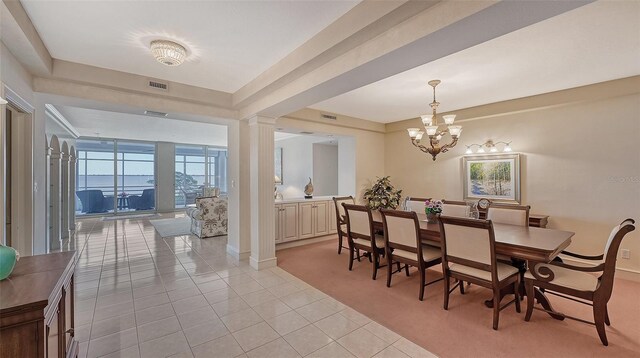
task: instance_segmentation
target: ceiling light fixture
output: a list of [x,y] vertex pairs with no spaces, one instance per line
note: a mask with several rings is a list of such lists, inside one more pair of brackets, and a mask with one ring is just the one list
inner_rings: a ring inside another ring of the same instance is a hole
[[183,63],[187,56],[187,52],[184,46],[181,45],[172,41],[164,40],[153,40],[150,44],[150,48],[153,55],[157,61],[165,65],[170,66],[177,66]]
[[[429,146],[420,145],[422,138],[425,133],[418,128],[409,128],[408,131],[412,144],[424,152],[432,155],[434,162],[438,154],[446,152],[456,145],[463,128],[457,125],[453,125],[456,115],[444,115],[443,118],[447,127],[441,130],[436,117],[437,108],[440,103],[436,101],[435,90],[436,86],[442,82],[439,80],[432,80],[427,83],[433,87],[433,100],[430,104],[432,111],[432,115],[422,115],[421,118],[427,134],[429,138]],[[449,133],[452,139],[450,143],[441,146],[439,143],[446,133]]]
[[510,152],[513,150],[510,146],[510,142],[501,142],[503,141],[495,142],[491,141],[493,140],[489,140],[482,144],[475,144],[467,145],[467,150],[466,148],[465,154],[474,154],[473,147],[479,147],[475,152],[477,154],[481,154],[485,153],[485,148],[487,148],[490,153],[495,153],[499,152],[498,145],[504,145],[502,152]]

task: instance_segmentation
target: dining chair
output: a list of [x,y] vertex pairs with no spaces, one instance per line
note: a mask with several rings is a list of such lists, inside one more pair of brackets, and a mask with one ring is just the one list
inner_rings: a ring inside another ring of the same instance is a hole
[[384,249],[385,245],[383,236],[375,234],[372,217],[371,210],[366,206],[342,203],[345,210],[347,227],[347,235],[349,246],[349,271],[352,270],[353,263],[356,250],[361,250],[369,253],[369,259],[373,261],[372,271],[373,269],[372,278],[375,281],[378,269],[385,266],[380,265],[380,257],[385,255]]
[[[396,273],[402,272],[401,263],[404,264],[404,269],[407,276],[409,276],[409,266],[416,267],[420,273],[420,280],[419,301],[423,300],[425,287],[443,279],[443,277],[426,283],[426,269],[441,263],[442,254],[440,249],[432,246],[422,244],[420,236],[420,226],[416,212],[410,212],[393,210],[381,209],[384,232],[385,248],[385,252],[387,260],[387,287],[391,286],[392,275]],[[397,265],[397,269],[393,271],[393,265],[394,261]]]
[[[515,302],[516,312],[520,312],[520,297],[518,287],[520,283],[520,276],[517,268],[497,261],[495,251],[495,238],[493,224],[490,220],[478,220],[474,219],[440,216],[439,222],[441,237],[442,261],[444,280],[444,309],[448,311],[449,295],[459,285],[468,282],[493,290],[493,329],[498,330],[499,312]],[[500,307],[500,290],[513,284],[515,298],[504,305]],[[454,278],[459,281],[452,289],[450,286],[450,278]]]
[[530,206],[515,205],[495,203],[492,202],[487,211],[487,220],[490,220],[495,223],[523,226],[528,226],[529,222],[529,218]]
[[337,230],[339,242],[338,243],[338,254],[342,254],[341,253],[342,248],[348,249],[348,247],[343,246],[343,238],[347,236],[346,229],[346,225],[345,212],[344,207],[340,204],[344,203],[351,204],[355,204],[355,199],[351,196],[344,196],[342,197],[333,197],[332,199],[334,203],[335,209]]
[[466,202],[462,201],[443,200],[442,213],[440,214],[447,216],[459,217],[468,218],[469,216],[469,206]]
[[593,306],[594,323],[592,322],[555,312],[563,317],[594,325],[603,345],[608,346],[608,341],[606,334],[605,325],[611,325],[607,305],[612,293],[618,249],[624,237],[636,228],[634,219],[626,219],[620,224],[614,227],[609,236],[602,255],[592,256],[587,256],[565,251],[561,253],[579,259],[594,261],[605,261],[595,266],[576,266],[561,262],[553,261],[547,264],[543,263],[531,265],[525,275],[524,279],[527,296],[527,309],[524,321],[529,321],[534,308],[535,288],[545,289],[545,294],[552,294],[567,299]]
[[406,197],[404,203],[404,207],[405,211],[411,211],[424,214],[425,212],[425,203],[427,200],[431,200],[431,198],[408,197]]

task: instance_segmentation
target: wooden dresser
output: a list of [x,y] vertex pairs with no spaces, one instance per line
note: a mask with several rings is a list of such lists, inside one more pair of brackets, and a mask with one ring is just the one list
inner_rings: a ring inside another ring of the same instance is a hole
[[73,278],[76,260],[76,255],[74,251],[25,257],[20,259],[10,277],[0,282],[0,357],[77,357],[78,345],[74,337],[74,286]]

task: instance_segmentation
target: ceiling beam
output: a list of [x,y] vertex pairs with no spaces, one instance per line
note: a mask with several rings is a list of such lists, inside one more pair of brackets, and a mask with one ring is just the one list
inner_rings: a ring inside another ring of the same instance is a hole
[[316,68],[269,92],[240,108],[240,117],[244,118],[256,114],[272,117],[278,117],[427,63],[555,16],[592,2],[591,0],[576,1],[443,1],[416,13],[411,17],[374,37],[354,46],[347,51]]

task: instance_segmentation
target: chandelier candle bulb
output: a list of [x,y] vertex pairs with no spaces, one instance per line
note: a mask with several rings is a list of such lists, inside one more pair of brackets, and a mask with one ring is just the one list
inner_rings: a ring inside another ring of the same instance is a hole
[[452,137],[459,137],[462,130],[462,127],[460,126],[449,126],[449,132]]
[[421,115],[422,122],[425,127],[433,125],[432,124],[432,115]]
[[422,131],[418,131],[418,134],[417,132],[415,139],[417,140],[415,141],[420,141],[422,138],[424,134],[424,132]]
[[426,134],[431,137],[436,135],[438,128],[438,126],[427,126],[426,129]]
[[409,135],[411,139],[415,139],[420,131],[420,129],[418,128],[408,128],[407,130]]

